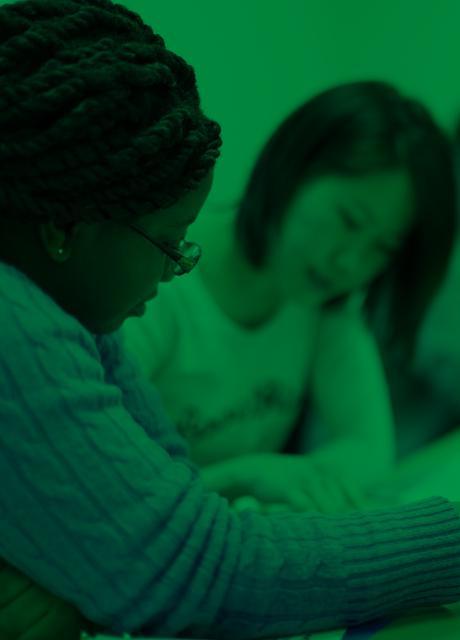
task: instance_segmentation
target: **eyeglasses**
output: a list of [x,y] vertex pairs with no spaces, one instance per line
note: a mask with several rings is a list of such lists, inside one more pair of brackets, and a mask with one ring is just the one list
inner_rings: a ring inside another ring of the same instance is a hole
[[131,223],[124,223],[129,227],[140,234],[163,252],[175,263],[173,272],[176,277],[190,272],[196,265],[201,257],[202,253],[201,247],[198,244],[182,240],[179,244],[177,248],[165,243],[160,242],[151,238],[144,230]]

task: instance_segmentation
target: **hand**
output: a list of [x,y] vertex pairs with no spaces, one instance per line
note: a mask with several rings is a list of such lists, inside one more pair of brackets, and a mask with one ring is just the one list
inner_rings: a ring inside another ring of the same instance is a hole
[[202,471],[205,485],[231,499],[249,495],[263,505],[283,505],[293,512],[314,511],[325,513],[346,513],[354,510],[370,508],[372,503],[359,488],[350,481],[334,477],[333,473],[314,464],[307,456],[276,454],[254,454],[215,464]]
[[60,599],[44,590],[27,577],[0,559],[0,639],[5,640],[63,640],[79,640],[83,622],[82,618],[77,610]]
[[236,512],[251,511],[255,511],[262,514],[284,513],[292,511],[287,504],[274,504],[262,503],[252,496],[243,496],[233,501],[230,506]]

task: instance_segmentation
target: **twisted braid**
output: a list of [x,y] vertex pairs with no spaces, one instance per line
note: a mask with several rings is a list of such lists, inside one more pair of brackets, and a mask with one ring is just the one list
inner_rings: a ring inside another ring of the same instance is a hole
[[0,6],[0,217],[22,221],[91,222],[144,215],[172,205],[188,192],[194,190],[216,163],[221,145],[220,126],[202,113],[193,68],[180,57],[167,49],[163,39],[135,13],[109,0],[26,0]]

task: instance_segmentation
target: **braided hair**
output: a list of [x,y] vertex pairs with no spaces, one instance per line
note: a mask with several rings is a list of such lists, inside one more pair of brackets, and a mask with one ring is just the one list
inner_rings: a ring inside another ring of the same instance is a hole
[[53,222],[63,226],[76,222],[99,222],[103,220],[119,220],[151,214],[155,209],[172,206],[187,193],[194,190],[213,167],[220,153],[221,127],[202,113],[194,69],[183,59],[166,48],[164,40],[134,12],[110,0],[26,0],[0,5],[0,218],[18,221]]

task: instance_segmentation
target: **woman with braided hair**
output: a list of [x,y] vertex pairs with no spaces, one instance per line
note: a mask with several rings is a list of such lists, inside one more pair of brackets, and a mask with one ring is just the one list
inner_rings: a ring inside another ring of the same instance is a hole
[[30,640],[78,637],[79,614],[96,628],[115,632],[240,639],[283,636],[357,623],[411,606],[426,606],[460,600],[460,522],[458,505],[437,497],[394,509],[339,515],[288,513],[271,515],[230,510],[227,500],[206,488],[184,442],[164,413],[157,393],[125,350],[119,330],[128,316],[144,312],[143,302],[156,295],[158,283],[190,271],[198,262],[200,248],[185,240],[188,226],[195,220],[208,195],[221,142],[219,126],[202,113],[193,71],[138,15],[109,0],[28,0],[0,6],[0,341],[0,555],[6,563],[0,573],[0,634]]

